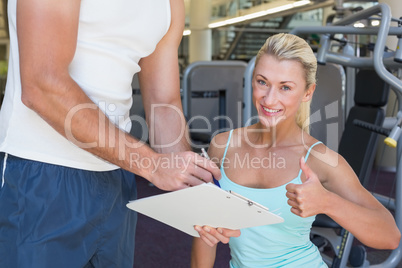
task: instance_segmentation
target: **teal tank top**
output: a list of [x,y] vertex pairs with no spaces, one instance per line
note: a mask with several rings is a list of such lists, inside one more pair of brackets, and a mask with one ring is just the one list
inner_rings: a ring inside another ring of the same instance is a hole
[[[239,237],[235,238],[231,238],[229,243],[231,255],[230,268],[257,268],[262,267],[266,268],[285,267],[299,268],[303,267],[314,268],[323,268],[328,266],[323,261],[321,256],[317,248],[310,240],[310,230],[315,217],[302,218],[294,214],[290,211],[291,207],[287,204],[286,189],[288,183],[302,184],[301,177],[302,170],[300,170],[297,177],[291,181],[279,187],[266,189],[252,188],[247,187],[234,183],[226,175],[222,164],[221,169],[222,177],[219,182],[222,189],[235,192],[269,208],[270,211],[284,218],[284,222],[278,224],[268,225],[242,229]],[[225,158],[233,130],[230,132],[223,158]],[[322,142],[318,142],[310,147],[305,157],[306,162],[312,148]]]

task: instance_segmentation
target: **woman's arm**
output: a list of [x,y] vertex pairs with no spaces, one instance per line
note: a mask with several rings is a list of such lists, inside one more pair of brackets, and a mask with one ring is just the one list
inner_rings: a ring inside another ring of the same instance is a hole
[[[223,228],[214,228],[207,226],[195,226],[195,230],[199,232],[201,238],[194,238],[192,247],[191,260],[191,267],[195,268],[204,267],[213,267],[215,261],[216,253],[216,246],[219,241],[226,244],[229,242],[230,237],[236,237],[240,236],[240,230],[234,230]],[[215,163],[219,166],[224,154],[225,146],[228,136],[228,132],[219,134],[213,138],[211,142],[208,150],[208,154]]]
[[[350,232],[359,240],[364,244],[370,247],[381,249],[395,249],[399,244],[401,235],[390,212],[383,206],[379,202],[376,198],[361,185],[355,173],[346,161],[339,155],[335,153],[331,153],[329,161],[323,161],[317,158],[312,159],[311,166],[319,172],[315,173],[302,160],[300,164],[305,178],[302,185],[289,184],[287,188],[288,203],[292,206],[292,212],[302,217],[306,217],[322,213],[327,215]],[[335,165],[330,165],[326,163],[338,163]]]
[[[191,268],[213,268],[216,256],[216,250],[217,246],[212,244],[208,241],[206,241],[201,238],[194,238],[192,243],[191,260]],[[208,150],[208,154],[214,162],[218,165],[223,156],[224,150],[217,145],[217,140],[224,140],[225,133],[219,134],[213,138],[211,142]],[[212,231],[210,230],[216,231],[206,226],[201,227],[197,226],[194,228],[199,232],[203,231],[205,233],[204,236],[208,234],[207,230]],[[226,243],[229,241],[227,239]]]
[[401,236],[400,232],[391,213],[369,192],[362,186],[357,176],[347,162],[339,155],[339,168],[330,168],[328,180],[324,185],[329,191],[328,198],[324,212],[339,224],[349,231],[359,240],[366,245],[374,248],[385,249],[394,249],[398,247]]
[[192,245],[191,258],[191,268],[212,268],[214,265],[215,260],[216,256],[216,251],[217,247],[216,245],[212,247],[209,246],[200,239],[202,238],[194,238],[193,241]]

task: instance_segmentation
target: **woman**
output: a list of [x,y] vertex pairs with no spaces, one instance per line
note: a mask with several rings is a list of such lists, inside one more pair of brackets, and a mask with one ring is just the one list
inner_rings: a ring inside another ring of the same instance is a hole
[[[391,214],[362,186],[353,170],[342,157],[308,134],[309,107],[316,85],[315,79],[317,67],[316,59],[309,45],[301,38],[288,34],[277,34],[268,39],[257,55],[253,77],[253,99],[260,120],[256,124],[217,135],[210,144],[209,154],[220,166],[222,177],[219,183],[224,190],[231,190],[266,206],[273,212],[284,218],[284,223],[243,229],[240,236],[231,238],[229,243],[231,251],[230,267],[327,267],[323,261],[318,250],[309,239],[310,230],[316,214],[323,213],[329,216],[367,246],[382,249],[394,249],[399,245],[400,233]],[[200,238],[196,238],[193,243],[192,258],[192,267],[213,267],[217,246],[202,244]],[[206,237],[209,229],[204,227]]]

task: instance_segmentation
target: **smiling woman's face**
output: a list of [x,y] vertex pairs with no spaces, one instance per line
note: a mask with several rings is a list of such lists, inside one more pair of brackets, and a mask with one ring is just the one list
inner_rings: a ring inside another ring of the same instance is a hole
[[261,57],[255,68],[252,81],[253,89],[253,100],[262,124],[268,127],[272,127],[276,126],[283,121],[293,120],[295,122],[298,109],[302,101],[307,101],[311,99],[311,93],[306,88],[305,73],[302,64],[294,60],[279,60],[275,57],[267,54]]

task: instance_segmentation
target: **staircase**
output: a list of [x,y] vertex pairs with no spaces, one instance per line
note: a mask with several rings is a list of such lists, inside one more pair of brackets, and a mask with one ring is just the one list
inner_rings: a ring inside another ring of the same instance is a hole
[[255,56],[268,37],[276,33],[289,31],[285,29],[292,16],[288,16],[286,17],[280,17],[265,21],[254,22],[248,25],[233,27],[228,27],[224,29],[220,29],[213,33],[214,41],[220,40],[221,42],[218,53],[214,57],[215,60],[239,60],[248,61]]

